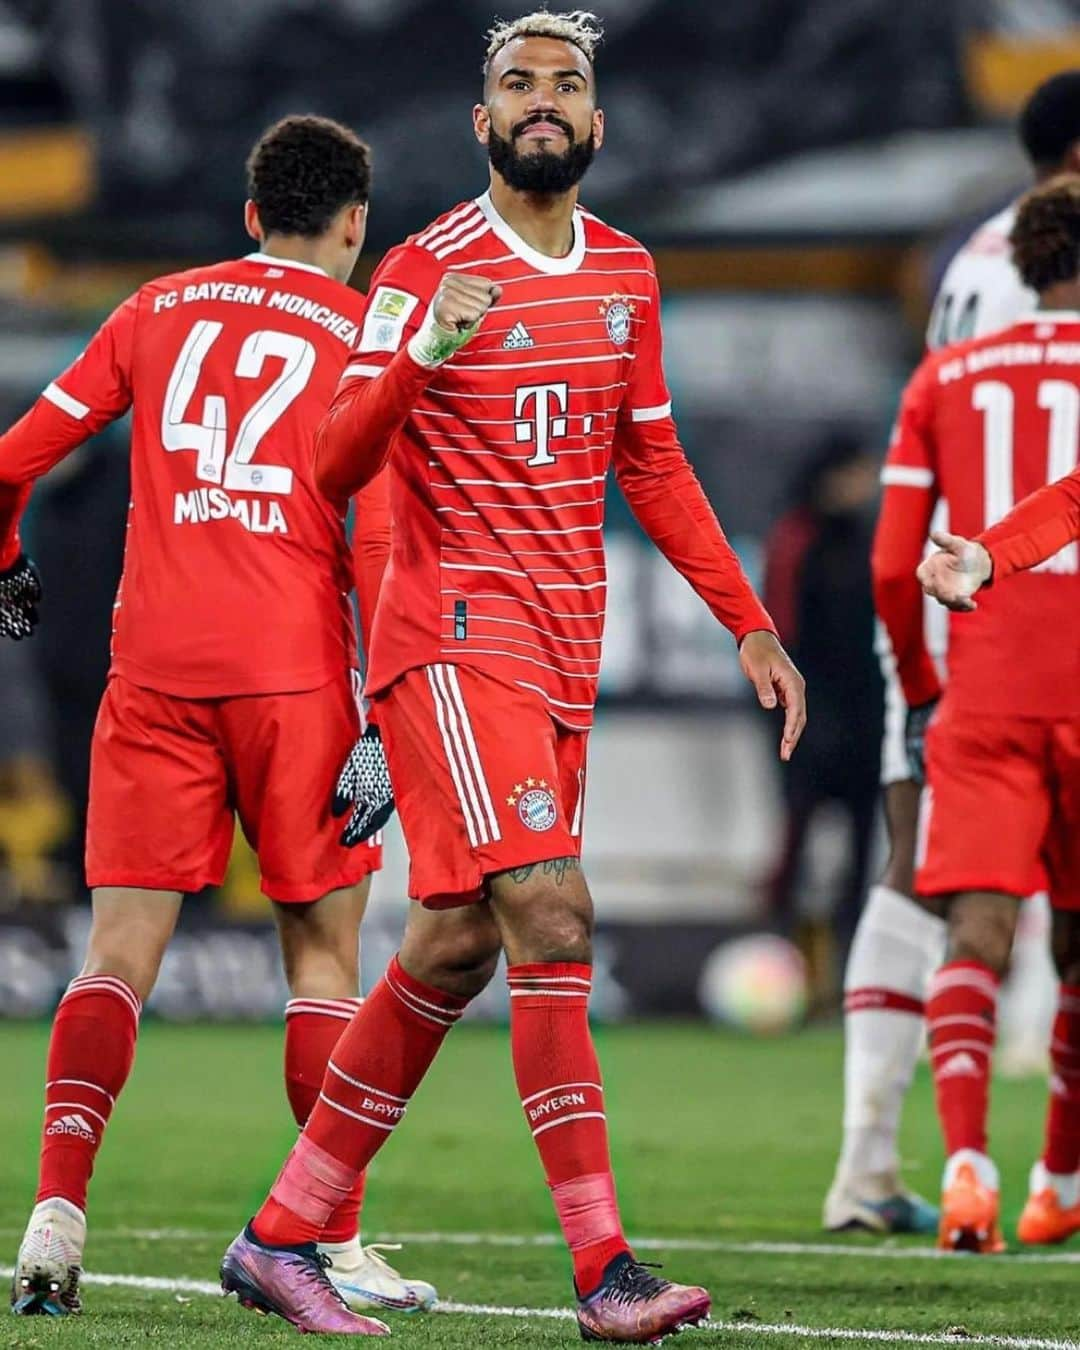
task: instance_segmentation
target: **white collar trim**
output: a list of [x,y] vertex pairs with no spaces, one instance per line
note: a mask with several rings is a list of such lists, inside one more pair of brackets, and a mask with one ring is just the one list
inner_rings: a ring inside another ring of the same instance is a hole
[[564,275],[577,271],[585,257],[585,229],[580,207],[575,207],[572,223],[574,239],[570,252],[562,257],[551,257],[536,250],[520,237],[498,212],[491,201],[490,190],[476,199],[476,205],[484,216],[493,232],[516,255],[536,270],[547,274]]
[[1056,323],[1080,323],[1080,311],[1066,310],[1040,310],[1020,316],[1017,322],[1023,324]]
[[257,251],[243,256],[245,260],[280,267],[289,267],[313,273],[322,276],[329,276],[325,269],[313,264],[305,263],[301,261],[283,258]]

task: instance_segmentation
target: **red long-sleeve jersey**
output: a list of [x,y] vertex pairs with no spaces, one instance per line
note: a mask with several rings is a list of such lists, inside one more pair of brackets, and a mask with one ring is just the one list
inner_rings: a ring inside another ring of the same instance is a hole
[[[893,439],[882,475],[885,491],[873,554],[876,605],[888,629],[908,705],[924,704],[941,690],[923,635],[921,590],[914,574],[922,556],[932,509],[940,497],[947,500],[951,530],[971,538],[1006,517],[1016,499],[1076,469],[1080,424],[1080,315],[1046,312],[991,335],[936,352],[923,361],[905,390]],[[1040,569],[984,594],[975,613],[950,615],[948,675],[950,697],[971,714],[1027,717],[1080,716],[1080,683],[1071,677],[1080,666],[1080,561],[1076,545],[1060,532],[1050,541],[1067,544]]]
[[[606,588],[603,542],[604,490],[610,466],[639,523],[736,637],[774,626],[740,568],[678,441],[662,365],[659,292],[652,258],[638,242],[578,208],[570,254],[556,259],[537,253],[503,221],[486,195],[460,205],[389,253],[374,276],[361,341],[316,440],[316,479],[338,497],[353,491],[389,461],[393,540],[373,636],[367,691],[375,694],[408,668],[448,660],[487,668],[544,696],[555,718],[570,728],[591,724],[599,671]],[[503,292],[468,345],[436,371],[418,366],[407,349],[446,271],[467,271],[497,281]]]
[[989,552],[993,562],[995,579],[1008,577],[1015,572],[1033,568],[1075,541],[1080,540],[1080,468],[1067,476],[1036,491],[1016,506],[1002,521],[975,537]]
[[[33,481],[109,422],[131,410],[131,495],[123,575],[115,607],[111,669],[137,684],[179,696],[204,697],[296,691],[321,687],[357,661],[349,593],[355,583],[344,526],[346,499],[329,499],[315,487],[311,466],[314,433],[359,335],[364,299],[314,266],[255,253],[248,257],[157,279],[143,286],[107,319],[79,358],[47,388],[25,415],[0,440],[0,568],[9,566],[19,552],[18,522]],[[362,618],[369,622],[389,544],[385,477],[366,486],[356,502],[356,580]]]

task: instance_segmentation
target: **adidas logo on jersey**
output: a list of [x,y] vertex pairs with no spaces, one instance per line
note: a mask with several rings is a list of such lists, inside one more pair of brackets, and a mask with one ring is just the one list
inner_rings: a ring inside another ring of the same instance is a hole
[[97,1138],[92,1127],[81,1114],[76,1113],[63,1116],[53,1122],[46,1130],[46,1136],[72,1135],[91,1142],[96,1142]]
[[502,345],[504,350],[518,350],[535,346],[534,340],[523,323],[519,321],[507,334]]

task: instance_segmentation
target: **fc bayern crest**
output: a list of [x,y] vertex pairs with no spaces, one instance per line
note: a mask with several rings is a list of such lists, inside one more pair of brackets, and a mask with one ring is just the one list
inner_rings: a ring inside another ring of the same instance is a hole
[[609,338],[616,345],[625,345],[630,337],[631,318],[635,311],[635,304],[616,292],[600,304],[600,313],[604,317]]
[[519,818],[527,828],[535,832],[543,832],[552,828],[557,822],[557,808],[555,799],[545,779],[536,779],[529,777],[522,783],[517,783],[507,798],[507,805],[516,806]]

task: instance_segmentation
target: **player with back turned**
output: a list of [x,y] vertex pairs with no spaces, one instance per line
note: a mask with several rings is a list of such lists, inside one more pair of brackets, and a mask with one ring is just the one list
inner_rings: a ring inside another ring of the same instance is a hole
[[792,754],[805,718],[802,682],[745,577],[679,444],[662,366],[659,296],[653,260],[639,243],[578,206],[578,185],[604,135],[592,62],[598,35],[591,15],[541,12],[492,30],[473,129],[490,156],[490,190],[457,206],[388,254],[374,277],[361,341],[317,440],[316,479],[338,497],[354,491],[389,463],[394,539],[377,611],[367,688],[377,709],[411,861],[412,906],[400,951],[334,1051],[321,1100],[262,1208],[223,1259],[223,1287],[311,1329],[339,1323],[332,1306],[316,1307],[310,1254],[333,1201],[388,1138],[446,1036],[507,954],[516,1083],[573,1263],[579,1326],[586,1339],[646,1342],[707,1315],[708,1293],[661,1279],[636,1261],[622,1228],[610,1163],[603,1089],[588,1022],[593,908],[579,862],[585,791],[585,750],[596,694],[605,597],[602,509],[609,466],[642,526],[737,638],[743,669],[767,706],[785,705],[782,757]]
[[1017,1229],[1021,1242],[1058,1242],[1080,1229],[1080,687],[1080,563],[1076,544],[1069,544],[1042,567],[986,594],[977,614],[957,616],[950,622],[948,676],[943,695],[922,634],[922,594],[915,576],[935,501],[945,498],[954,531],[968,537],[1000,520],[1018,497],[1076,468],[1080,422],[1080,179],[1054,179],[1023,198],[1011,236],[1014,260],[1025,283],[1039,294],[1039,309],[1001,332],[947,349],[924,360],[906,389],[887,465],[886,489],[873,558],[877,604],[888,627],[909,707],[940,700],[926,735],[927,784],[921,814],[917,891],[944,904],[948,930],[946,959],[931,983],[926,1012],[939,1115],[946,1145],[939,1244],[945,1248],[1000,1251],[998,1176],[987,1150],[987,1110],[999,981],[1007,963],[1022,898],[1034,892],[1044,869],[1053,910],[1051,947],[1062,984],[1051,1046],[1052,1074],[1044,1150],[1031,1173],[1029,1198]]
[[[33,481],[103,426],[132,409],[131,494],[123,576],[115,607],[111,670],[93,738],[86,864],[94,909],[85,964],[59,1004],[50,1039],[37,1202],[18,1256],[12,1294],[17,1313],[78,1312],[88,1182],[105,1127],[132,1065],[140,1015],[179,915],[182,895],[222,881],[233,840],[234,812],[259,859],[263,890],[273,902],[292,999],[286,1009],[285,1084],[299,1125],[316,1099],[331,1047],[358,1004],[358,928],[380,847],[347,848],[330,810],[333,781],[360,735],[354,627],[349,597],[354,582],[341,502],[331,503],[315,486],[310,464],[314,433],[359,335],[363,298],[346,285],[363,243],[370,176],[369,150],[351,131],[323,118],[292,117],[269,129],[251,153],[245,225],[261,247],[246,257],[150,281],[124,302],[0,444],[0,632],[19,638],[34,626],[39,589],[34,569],[20,553],[17,525]],[[357,1177],[323,1234],[328,1272],[354,1306],[420,1307],[435,1297],[430,1285],[404,1281],[356,1237],[363,1178]],[[388,547],[384,495],[377,484],[357,498],[356,568],[362,623],[367,630]]]
[[[824,1204],[824,1226],[833,1231],[859,1227],[879,1232],[934,1231],[939,1219],[936,1209],[901,1184],[898,1142],[901,1110],[923,1042],[923,1012],[927,984],[941,957],[944,924],[913,892],[922,740],[930,707],[908,711],[891,653],[885,652],[886,726],[882,757],[883,800],[889,839],[889,858],[883,874],[866,899],[845,973],[844,1138],[836,1171]],[[1033,310],[1037,299],[1014,267],[1009,239],[1018,204],[1013,203],[983,223],[956,254],[942,279],[926,335],[929,349],[995,332]],[[1046,988],[1045,935],[1037,912],[1028,914],[1015,945],[1001,1055],[1016,1071],[1046,1063],[1045,1016],[1055,991]],[[1037,182],[1080,167],[1080,69],[1052,76],[1033,92],[1018,116],[1017,133]],[[948,649],[945,616],[929,605],[926,620],[928,649],[941,669]],[[884,486],[904,470],[885,466]]]

